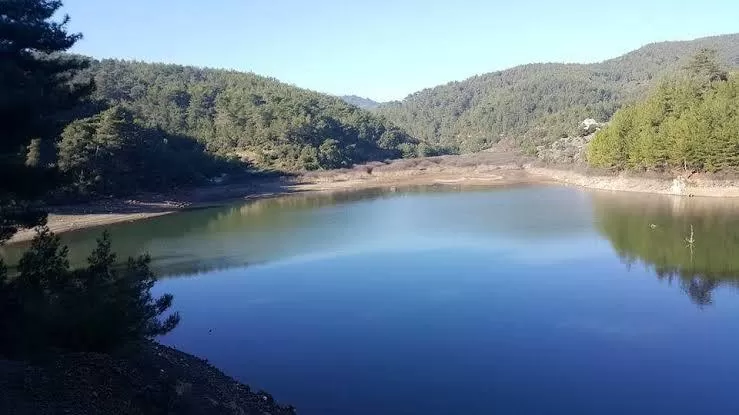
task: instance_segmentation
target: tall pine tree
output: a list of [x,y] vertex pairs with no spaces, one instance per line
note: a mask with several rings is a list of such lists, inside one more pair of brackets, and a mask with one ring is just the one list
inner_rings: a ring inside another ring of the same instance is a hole
[[0,243],[8,239],[18,229],[43,223],[46,215],[36,208],[34,201],[44,194],[51,175],[42,168],[25,163],[28,146],[32,139],[53,140],[67,121],[71,111],[91,90],[92,84],[88,82],[76,82],[75,77],[81,69],[86,68],[86,61],[76,57],[60,54],[74,45],[82,35],[69,33],[65,29],[70,17],[64,16],[59,22],[51,19],[63,4],[58,0],[2,0],[0,4],[0,122],[3,127],[0,137],[0,177],[5,178],[0,185]]

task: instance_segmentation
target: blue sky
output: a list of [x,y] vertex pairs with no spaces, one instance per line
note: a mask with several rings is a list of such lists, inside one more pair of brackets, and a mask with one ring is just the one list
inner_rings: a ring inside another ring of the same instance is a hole
[[427,87],[521,64],[546,61],[571,62],[592,62],[611,58],[654,41],[683,40],[710,35],[739,32],[739,0],[621,0],[601,1],[569,0],[554,1],[534,0],[489,1],[477,0],[374,0],[368,1],[338,0],[66,0],[64,10],[72,19],[69,29],[85,34],[74,50],[98,58],[111,57],[235,69],[271,76],[299,86],[333,94],[354,94],[378,100],[401,99],[408,94]]

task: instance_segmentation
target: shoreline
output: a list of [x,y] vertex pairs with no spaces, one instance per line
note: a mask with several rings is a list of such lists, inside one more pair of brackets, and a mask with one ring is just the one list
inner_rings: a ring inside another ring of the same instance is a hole
[[[708,178],[699,175],[688,179],[680,177],[671,179],[618,175],[613,176],[584,174],[568,168],[540,167],[511,162],[511,155],[501,163],[491,163],[488,155],[446,156],[409,160],[398,160],[388,163],[373,163],[348,169],[306,173],[294,179],[263,180],[250,183],[198,188],[166,195],[154,194],[128,199],[111,199],[76,205],[51,207],[47,225],[56,234],[126,222],[141,220],[183,211],[221,206],[232,203],[299,193],[320,193],[380,188],[431,185],[445,185],[493,187],[532,184],[558,184],[598,190],[673,195],[685,197],[739,198],[739,181]],[[17,233],[9,240],[9,244],[27,241],[33,238],[35,230],[27,229]]]
[[[301,193],[325,193],[380,188],[433,185],[485,186],[489,187],[533,183],[519,170],[512,173],[489,175],[471,174],[450,174],[409,172],[399,175],[360,175],[353,173],[324,172],[307,177],[303,176],[291,182],[273,180],[245,185],[228,185],[209,188],[193,189],[193,193],[205,191],[209,194],[205,199],[194,195],[183,197],[168,197],[158,196],[159,201],[142,201],[134,199],[116,199],[69,206],[51,207],[46,225],[51,231],[58,234],[109,225],[147,219],[184,211],[216,207],[238,202],[282,196]],[[6,244],[11,244],[30,241],[35,235],[34,229],[25,229],[16,233]]]
[[542,180],[557,184],[575,186],[588,189],[619,192],[642,193],[686,197],[705,197],[730,199],[739,197],[739,181],[727,179],[718,179],[697,175],[687,178],[683,176],[674,176],[670,178],[660,178],[631,176],[622,174],[616,175],[591,175],[578,172],[571,169],[544,167],[531,167],[525,168],[529,174]]
[[160,413],[195,414],[255,414],[290,415],[296,413],[294,407],[279,403],[267,392],[252,389],[199,357],[153,341],[145,341],[107,354],[86,352],[53,354],[30,361],[0,360],[0,388],[4,391],[0,398],[0,413],[68,413],[72,414],[95,413],[116,413],[137,414]]

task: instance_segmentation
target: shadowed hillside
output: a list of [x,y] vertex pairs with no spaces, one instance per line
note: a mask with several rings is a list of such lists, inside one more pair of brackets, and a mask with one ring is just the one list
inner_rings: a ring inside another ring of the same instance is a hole
[[204,144],[210,153],[242,157],[259,166],[283,170],[338,168],[368,161],[415,156],[418,141],[383,118],[346,103],[339,98],[303,89],[255,74],[175,65],[109,60],[92,62],[90,72],[96,84],[95,98],[109,105],[120,105],[129,109],[144,126],[163,130],[167,133],[191,137]]

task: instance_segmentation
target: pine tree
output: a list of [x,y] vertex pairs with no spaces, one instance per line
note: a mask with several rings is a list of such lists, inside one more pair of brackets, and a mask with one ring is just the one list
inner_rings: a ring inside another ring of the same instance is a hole
[[598,133],[589,145],[588,160],[591,165],[619,169],[678,169],[688,172],[739,171],[739,75],[726,75],[714,59],[714,52],[703,50],[686,66],[687,72],[672,79],[664,81],[643,101],[619,110],[608,127]]
[[728,77],[728,74],[718,62],[718,54],[716,50],[712,49],[703,48],[696,54],[692,58],[685,68],[692,76],[705,82],[727,81]]
[[[47,350],[93,351],[106,352],[127,344],[167,333],[176,327],[180,318],[176,312],[160,319],[171,307],[174,298],[169,293],[155,298],[150,292],[156,280],[149,267],[150,260],[148,256],[129,258],[124,267],[117,266],[108,233],[104,233],[88,259],[88,267],[70,271],[67,248],[61,245],[60,238],[42,227],[19,262],[17,278],[0,285],[0,346],[0,354],[8,356],[27,355]],[[0,281],[4,276],[4,269],[0,269]]]
[[0,177],[13,177],[15,180],[2,180],[0,187],[0,243],[6,240],[20,227],[27,227],[43,223],[45,215],[36,209],[33,202],[43,193],[48,179],[46,173],[25,165],[25,148],[34,137],[43,140],[53,140],[65,122],[63,112],[74,107],[91,89],[91,83],[75,84],[74,77],[87,64],[79,58],[57,54],[68,50],[81,36],[67,33],[66,26],[69,19],[66,15],[59,22],[52,19],[62,3],[57,0],[3,0],[0,4],[0,120],[3,126],[3,132],[0,136]]
[[342,167],[346,165],[343,154],[338,146],[338,141],[334,139],[325,139],[319,148],[318,153],[319,163],[321,167],[329,169]]

